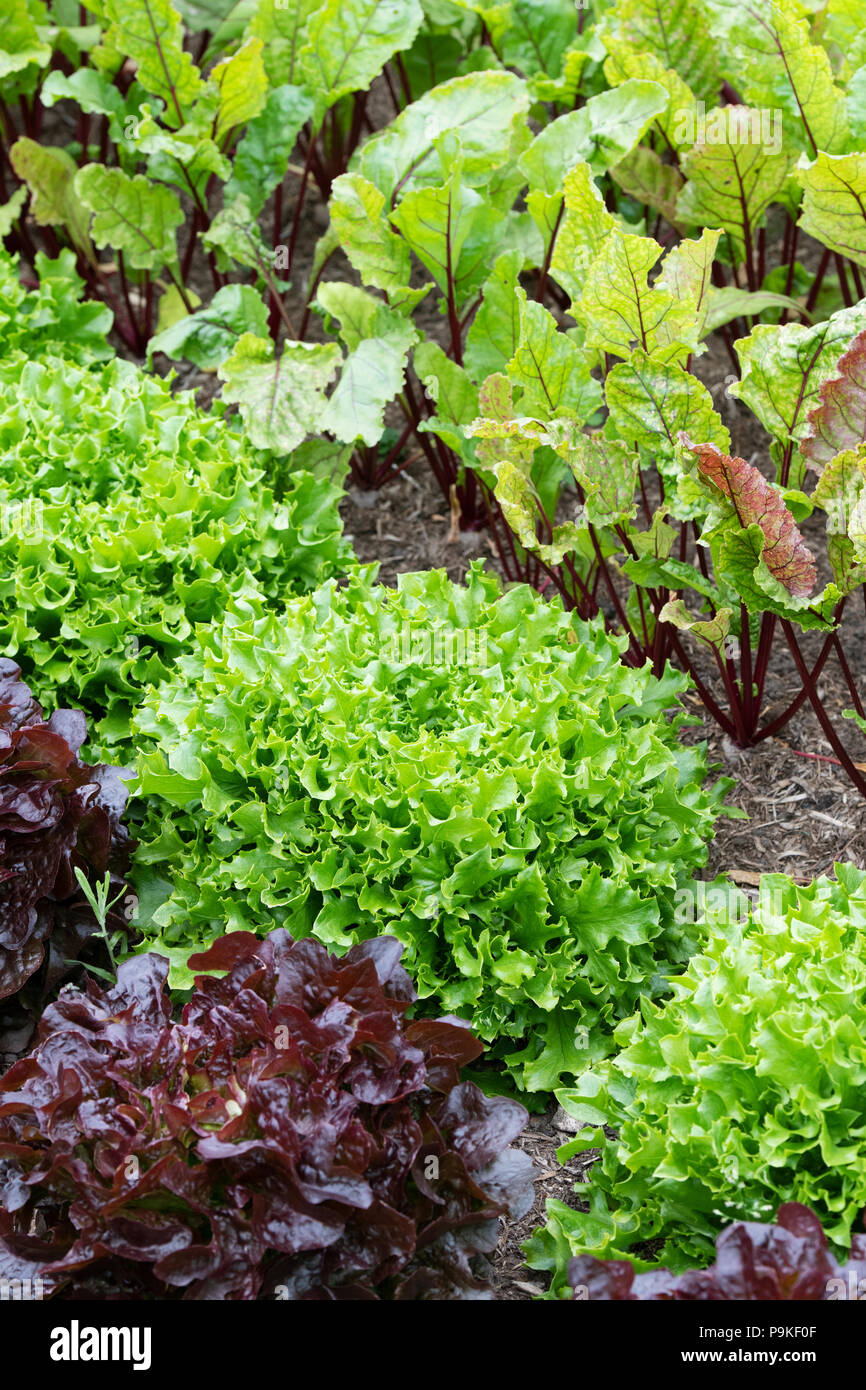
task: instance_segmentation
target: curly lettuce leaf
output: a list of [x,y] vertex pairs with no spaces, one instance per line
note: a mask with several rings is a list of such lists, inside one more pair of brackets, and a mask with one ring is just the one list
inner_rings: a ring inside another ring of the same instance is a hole
[[[751,907],[734,888],[721,882],[688,889],[679,900],[685,920],[702,919],[709,934],[706,944],[675,983],[671,1000],[660,1008],[651,1005],[618,1027],[619,1054],[586,1070],[576,1086],[557,1093],[566,1110],[589,1126],[559,1152],[561,1158],[598,1146],[603,1154],[591,1173],[589,1214],[550,1202],[547,1228],[536,1232],[527,1248],[530,1267],[553,1271],[552,1295],[564,1291],[568,1258],[580,1254],[625,1258],[640,1241],[662,1238],[657,1265],[635,1259],[636,1268],[681,1270],[708,1263],[716,1236],[731,1220],[766,1221],[783,1202],[804,1202],[818,1215],[837,1251],[846,1250],[866,1199],[866,1135],[859,1119],[863,1071],[863,1001],[866,997],[866,874],[847,863],[835,864],[836,880],[823,877],[803,888],[781,874],[763,876],[756,905]],[[605,1124],[619,1132],[614,1140],[595,1127]]]
[[396,590],[379,587],[364,572],[272,613],[250,598],[199,637],[172,680],[153,690],[138,718],[140,789],[149,807],[135,869],[140,886],[170,880],[169,896],[154,910],[149,941],[188,952],[235,928],[265,934],[276,925],[340,948],[392,931],[405,945],[421,998],[472,1020],[523,1087],[562,1072],[561,1040],[580,1026],[582,1057],[602,1055],[613,1023],[645,990],[655,995],[691,947],[680,929],[672,930],[672,897],[683,875],[701,860],[721,789],[704,788],[704,752],[681,746],[666,716],[685,681],[669,670],[661,681],[619,662],[621,643],[518,586],[502,595],[495,580],[475,565],[465,586],[453,585],[442,572],[400,576]]

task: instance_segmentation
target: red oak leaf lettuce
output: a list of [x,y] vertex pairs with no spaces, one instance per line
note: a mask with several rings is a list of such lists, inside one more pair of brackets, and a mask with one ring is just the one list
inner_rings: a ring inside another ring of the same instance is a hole
[[78,867],[92,879],[123,872],[129,841],[121,821],[127,794],[118,769],[104,765],[88,766],[76,756],[86,736],[85,716],[76,710],[57,710],[47,722],[13,661],[0,657],[0,1049],[15,1050],[13,1035],[26,1037],[28,1026],[23,1015],[13,1022],[16,1009],[8,1003],[46,963],[39,983],[43,992],[57,982],[97,925],[73,872]]
[[314,939],[296,943],[280,928],[261,941],[248,932],[229,933],[191,961],[193,969],[226,974],[198,976],[180,1021],[172,1021],[166,959],[151,953],[130,958],[120,967],[116,986],[104,991],[88,978],[84,992],[68,985],[43,1016],[36,1049],[0,1080],[0,1265],[29,1278],[36,1265],[47,1289],[62,1297],[226,1299],[444,1299],[489,1297],[482,1258],[496,1246],[500,1214],[528,1209],[533,1164],[508,1146],[526,1120],[524,1108],[509,1099],[487,1099],[472,1083],[460,1083],[460,1068],[483,1050],[464,1023],[453,1019],[405,1021],[414,993],[395,939],[382,937],[334,958]]

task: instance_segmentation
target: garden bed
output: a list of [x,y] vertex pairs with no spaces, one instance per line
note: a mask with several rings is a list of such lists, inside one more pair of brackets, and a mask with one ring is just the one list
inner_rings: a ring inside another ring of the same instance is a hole
[[838,1275],[866,1275],[862,1040],[866,1011],[866,42],[851,0],[804,9],[797,0],[504,0],[14,0],[0,47],[0,1057],[0,1302],[10,1276],[62,1300],[668,1299],[831,1300]]

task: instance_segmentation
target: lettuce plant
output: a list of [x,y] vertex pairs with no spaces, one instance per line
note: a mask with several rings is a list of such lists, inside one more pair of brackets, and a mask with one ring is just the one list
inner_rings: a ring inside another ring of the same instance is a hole
[[296,943],[279,930],[262,942],[247,932],[229,934],[191,963],[202,972],[179,1020],[173,1022],[165,959],[147,954],[122,963],[114,988],[65,989],[43,1015],[37,1048],[0,1080],[0,1258],[9,1277],[40,1277],[47,1291],[60,1298],[311,1299],[454,1299],[490,1297],[482,1257],[496,1247],[500,1213],[524,1213],[531,1202],[532,1165],[527,1155],[508,1148],[526,1120],[523,1107],[505,1098],[488,1099],[459,1072],[482,1048],[459,1020],[405,1021],[414,994],[395,941],[381,937],[336,959],[315,941]]
[[664,1269],[636,1275],[630,1262],[579,1256],[568,1263],[568,1280],[575,1299],[616,1301],[835,1301],[861,1298],[866,1284],[866,1236],[857,1235],[852,1239],[851,1258],[841,1267],[831,1254],[820,1221],[807,1207],[793,1201],[780,1206],[775,1224],[741,1221],[726,1228],[716,1240],[716,1262],[708,1268],[675,1275]]
[[[615,1035],[620,1050],[558,1093],[565,1108],[589,1126],[559,1152],[562,1157],[600,1146],[602,1156],[591,1172],[588,1214],[549,1202],[547,1227],[535,1233],[527,1248],[531,1266],[553,1271],[553,1292],[562,1290],[568,1258],[579,1253],[627,1259],[635,1244],[663,1236],[658,1261],[676,1273],[712,1258],[714,1237],[731,1221],[769,1221],[781,1203],[799,1202],[813,1209],[836,1248],[846,1249],[866,1203],[866,1125],[862,1098],[866,1071],[866,874],[849,864],[836,864],[837,881],[822,878],[803,889],[781,874],[763,876],[759,903],[751,912],[736,889],[719,887],[707,894],[706,944],[672,986],[672,998],[661,1007],[643,1000],[642,1013],[620,1023]],[[637,1269],[657,1268],[635,1259]],[[602,1124],[619,1132],[609,1139]]]
[[187,984],[186,956],[225,930],[285,928],[341,949],[387,930],[403,942],[420,997],[468,1019],[527,1090],[548,1090],[607,1048],[610,1029],[644,991],[657,995],[695,946],[690,932],[674,924],[674,891],[706,854],[705,844],[728,782],[707,788],[704,749],[678,743],[682,712],[668,718],[686,681],[669,670],[661,680],[621,665],[621,644],[519,586],[502,595],[497,582],[476,564],[465,587],[452,584],[442,572],[400,576],[396,591],[378,587],[367,571],[268,614],[256,601],[231,602],[223,624],[197,630],[197,649],[179,659],[173,679],[149,693],[136,718],[140,789],[147,809],[135,871],[146,935],[174,962],[173,984]]
[[117,358],[104,365],[79,366],[49,353],[31,361],[19,350],[0,360],[0,647],[20,661],[39,698],[77,704],[90,716],[93,747],[104,750],[129,737],[129,716],[146,684],[164,678],[176,656],[190,640],[194,625],[220,615],[230,594],[260,592],[274,602],[333,573],[345,553],[337,507],[341,489],[324,465],[273,473],[266,483],[259,457],[225,421],[197,410],[189,394],[173,394],[168,385]]
[[111,357],[111,348],[106,340],[112,324],[111,312],[104,306],[81,299],[85,284],[76,273],[73,253],[67,248],[53,261],[38,252],[35,259],[37,282],[31,289],[23,285],[17,261],[0,252],[0,358],[17,350],[32,358],[41,357],[48,353],[59,355],[82,364]]
[[[14,1051],[33,1028],[32,1008],[61,979],[98,925],[76,880],[77,869],[93,880],[110,872],[116,880],[126,866],[128,837],[121,820],[126,802],[126,788],[115,767],[82,763],[77,754],[86,736],[85,718],[79,711],[59,709],[47,721],[13,661],[0,657],[0,1051]],[[124,918],[113,916],[111,926],[116,931],[125,928]]]

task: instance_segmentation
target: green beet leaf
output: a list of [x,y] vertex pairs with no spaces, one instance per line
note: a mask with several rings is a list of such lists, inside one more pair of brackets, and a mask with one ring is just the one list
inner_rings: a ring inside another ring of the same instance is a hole
[[453,296],[457,308],[461,308],[484,281],[504,227],[504,217],[477,191],[462,181],[459,160],[442,186],[413,189],[406,193],[390,219],[442,291]]
[[714,98],[718,90],[720,79],[717,46],[713,41],[705,15],[688,0],[674,0],[667,4],[662,0],[620,0],[613,10],[611,28],[614,35],[625,41],[635,53],[653,57],[667,69],[674,69],[684,83],[701,99]]
[[454,79],[427,93],[403,111],[385,130],[366,141],[358,161],[358,171],[379,188],[391,205],[401,192],[439,182],[446,176],[435,143],[443,134],[455,132],[459,141],[463,178],[472,188],[489,186],[491,173],[512,161],[511,145],[514,129],[524,129],[529,100],[524,81],[507,72],[485,72]]
[[74,190],[81,201],[93,214],[92,234],[96,245],[122,251],[131,267],[154,271],[177,263],[176,229],[184,223],[185,216],[178,197],[169,189],[153,183],[141,175],[130,177],[120,169],[91,164],[79,170],[74,179]]
[[229,202],[239,195],[245,196],[252,216],[260,213],[269,195],[285,176],[292,150],[301,127],[310,118],[313,108],[312,98],[302,87],[286,84],[267,90],[263,110],[250,121],[237,147],[232,166],[231,177],[226,187],[226,198]]
[[242,334],[249,332],[263,339],[268,333],[268,316],[266,307],[257,291],[249,286],[230,284],[219,290],[207,306],[177,320],[150,340],[147,351],[149,360],[159,351],[174,360],[187,359],[203,369],[215,368],[230,355]]
[[762,112],[741,106],[729,106],[708,111],[705,118],[705,138],[688,148],[681,167],[687,180],[678,197],[677,214],[684,222],[723,229],[731,239],[736,260],[743,261],[751,249],[768,207],[782,192],[790,171],[792,158],[780,147],[776,148],[762,138],[772,132],[761,126]]
[[61,148],[41,145],[27,137],[22,137],[15,142],[10,151],[10,160],[17,175],[25,182],[31,194],[31,210],[37,223],[63,227],[75,245],[93,256],[88,229],[89,216],[76,181],[77,166],[71,156]]
[[735,344],[741,367],[740,380],[729,387],[730,394],[744,401],[772,436],[785,445],[798,443],[808,431],[808,414],[817,403],[820,388],[835,372],[840,357],[855,336],[866,328],[866,303],[835,312],[824,322],[811,326],[796,324],[756,326],[750,334]]
[[319,290],[319,302],[326,311],[341,320],[341,335],[349,351],[341,370],[339,382],[319,418],[316,428],[330,433],[343,442],[352,442],[359,438],[370,447],[378,443],[384,430],[384,409],[402,389],[409,351],[417,340],[417,333],[411,322],[392,309],[351,286],[328,282]]
[[577,11],[571,0],[512,0],[505,4],[472,6],[485,16],[492,43],[506,66],[515,67],[529,78],[541,73],[555,77],[560,73],[566,51],[577,35]]
[[183,26],[180,16],[169,0],[103,0],[104,17],[111,23],[103,41],[104,46],[134,60],[137,65],[137,80],[145,89],[165,103],[165,120],[176,128],[184,124],[190,108],[203,88],[202,78],[191,57],[183,48]]
[[839,153],[848,140],[844,93],[836,83],[827,50],[812,42],[809,25],[799,6],[788,0],[753,0],[740,7],[728,36],[738,76],[738,87],[749,106],[782,113],[785,147],[806,152],[812,160],[819,152]]
[[557,415],[587,420],[601,404],[601,386],[590,374],[591,359],[574,340],[558,330],[555,319],[541,304],[528,300],[524,289],[514,290],[520,307],[520,333],[516,352],[505,369],[512,385],[521,391],[519,406],[521,414],[545,420]]
[[422,23],[423,11],[419,0],[325,0],[324,4],[314,7],[307,25],[305,43],[298,53],[298,77],[315,96],[319,121],[327,109],[349,92],[367,89],[387,61],[397,52],[410,46]]
[[288,84],[301,85],[305,80],[299,55],[307,42],[311,18],[321,9],[320,0],[259,0],[249,19],[247,35],[263,40],[263,58],[268,79],[272,87]]
[[3,31],[0,43],[0,80],[24,71],[32,64],[42,67],[47,65],[51,57],[51,47],[43,40],[31,15],[27,0],[10,0],[3,15]]
[[325,401],[324,392],[336,373],[341,356],[337,344],[286,343],[277,357],[271,340],[246,331],[236,342],[233,352],[218,368],[223,385],[223,400],[238,405],[247,436],[254,447],[270,449],[279,454],[288,454],[310,434],[317,432]]
[[411,264],[409,247],[406,240],[393,231],[385,217],[385,197],[374,184],[357,173],[349,173],[334,180],[329,208],[332,223],[342,248],[365,284],[385,291],[391,296],[403,296],[409,283]]
[[216,64],[210,74],[210,80],[219,90],[219,102],[213,137],[219,142],[235,127],[246,124],[258,116],[264,108],[268,82],[262,58],[262,40],[252,36],[229,57]]
[[821,152],[812,164],[799,166],[796,172],[804,191],[803,208],[799,224],[802,229],[825,245],[861,266],[866,266],[866,152],[834,156]]

